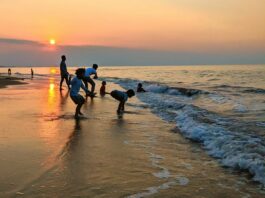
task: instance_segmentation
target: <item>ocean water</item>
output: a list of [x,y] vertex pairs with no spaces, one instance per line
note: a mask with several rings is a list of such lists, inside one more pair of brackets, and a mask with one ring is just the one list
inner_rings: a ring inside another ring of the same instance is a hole
[[181,134],[192,141],[200,143],[207,153],[218,160],[221,165],[232,168],[247,171],[253,176],[253,180],[265,184],[265,66],[242,65],[238,66],[179,66],[157,67],[133,67],[107,68],[102,72],[103,80],[117,83],[126,89],[132,88],[136,89],[138,82],[142,83],[144,87],[148,92],[136,94],[138,98],[151,109],[153,113],[157,115],[166,121],[175,123]]
[[[122,133],[125,137],[123,144],[129,147],[135,147],[133,151],[129,150],[135,158],[140,155],[139,169],[130,172],[131,162],[126,153],[122,153],[122,158],[127,165],[119,169],[131,174],[125,175],[122,188],[128,191],[114,195],[134,197],[161,196],[161,191],[166,196],[175,195],[175,191],[171,192],[172,188],[185,197],[193,197],[188,187],[184,190],[176,188],[176,186],[188,186],[192,189],[207,190],[201,197],[213,197],[218,190],[224,193],[222,197],[227,193],[229,197],[238,197],[229,193],[235,191],[241,193],[241,197],[261,197],[262,195],[257,196],[256,185],[264,194],[265,175],[265,66],[239,66],[180,66],[116,67],[100,67],[98,71],[99,79],[97,86],[98,90],[101,80],[107,81],[107,91],[111,91],[113,83],[125,89],[136,89],[138,82],[142,83],[146,93],[137,93],[136,98],[128,101],[127,105],[131,108],[137,109],[140,113],[129,114],[134,123],[117,121],[119,126],[131,128],[134,132],[127,134],[123,132],[118,136],[112,137],[116,145]],[[58,67],[34,67],[35,75],[33,81],[33,96],[28,95],[29,99],[43,97],[47,94],[51,95],[46,106],[42,109],[52,122],[42,122],[43,133],[56,123],[59,132],[56,137],[59,137],[72,126],[72,120],[68,119],[73,110],[73,106],[70,100],[64,101],[63,107],[57,104],[61,96],[56,92],[52,92],[58,83],[59,77]],[[84,160],[82,156],[91,155],[96,160],[90,152],[85,150],[86,141],[98,149],[102,143],[93,141],[97,136],[91,132],[87,133],[83,131],[82,136],[82,141],[76,137],[66,143],[65,148],[72,147],[66,157],[71,157],[68,163],[73,167],[86,172],[86,167],[91,163],[88,159]],[[102,191],[97,185],[108,181],[119,181],[124,176],[114,177],[110,170],[106,169],[104,175],[95,175],[92,180],[94,190]],[[19,77],[30,79],[30,68],[12,68],[13,75]],[[140,189],[138,183],[143,185],[134,174],[144,170],[146,175],[145,182],[149,184],[146,188]],[[159,180],[153,184],[147,173],[150,167],[161,170],[151,174]],[[61,177],[49,178],[52,173],[48,172],[44,177],[47,183],[58,179],[56,186],[60,183]],[[154,119],[141,113],[147,111],[151,111],[165,126]],[[151,165],[145,166],[142,161],[145,157],[141,150],[145,150]],[[252,180],[255,188],[244,192],[245,187],[253,186],[241,177]],[[75,180],[79,177],[85,181],[88,176],[77,174],[70,178]],[[31,189],[31,185],[25,187],[26,191],[35,193],[39,190]],[[111,110],[107,109],[106,119],[111,119]],[[103,142],[109,144],[108,139],[102,131]],[[83,143],[79,153],[76,141]],[[103,154],[91,147],[97,157]],[[0,74],[7,73],[7,68],[0,68]],[[117,186],[113,186],[114,192],[123,191]],[[70,67],[69,72],[73,75],[76,68]],[[29,86],[25,86],[24,91],[30,94]],[[191,147],[194,154],[188,152],[186,146]],[[82,164],[75,167],[71,160]],[[59,111],[66,111],[68,115],[61,115]],[[73,190],[69,181],[69,194]],[[87,182],[83,189],[89,190]],[[20,98],[19,94],[15,92],[14,97]],[[98,99],[95,106],[99,105],[101,101]],[[104,127],[110,127],[104,125],[108,121],[102,121]],[[116,166],[114,158],[111,166]],[[45,195],[53,195],[51,190]],[[53,146],[59,148],[57,141]],[[104,160],[100,158],[100,167]],[[100,123],[93,123],[100,128]],[[135,127],[140,132],[135,134]],[[167,133],[170,126],[172,133]],[[104,118],[96,116],[95,120]],[[103,150],[110,148],[105,145]],[[238,179],[234,172],[239,173]],[[153,124],[147,124],[151,119]],[[110,128],[115,128],[113,122]],[[133,183],[127,185],[127,180]],[[38,114],[36,107],[33,111]],[[158,185],[163,179],[164,183]],[[179,136],[186,140],[178,139]],[[23,112],[29,112],[23,108]],[[106,184],[106,191],[109,186]],[[57,113],[53,113],[56,108]],[[117,149],[113,154],[117,154]],[[227,177],[231,173],[231,178]],[[201,178],[197,177],[201,173]],[[219,167],[215,168],[216,163]],[[131,188],[132,192],[127,190]],[[2,104],[6,102],[2,100]]]

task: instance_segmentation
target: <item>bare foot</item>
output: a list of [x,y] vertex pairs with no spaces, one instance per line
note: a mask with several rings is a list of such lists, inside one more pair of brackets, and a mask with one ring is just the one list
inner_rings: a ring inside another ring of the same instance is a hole
[[77,114],[75,114],[75,119],[79,119],[79,115]]
[[77,113],[80,115],[85,115],[81,112]]

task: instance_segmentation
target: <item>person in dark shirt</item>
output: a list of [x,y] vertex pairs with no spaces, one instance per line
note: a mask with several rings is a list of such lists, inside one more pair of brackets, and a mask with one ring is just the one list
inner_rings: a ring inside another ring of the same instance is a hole
[[138,83],[137,92],[146,92],[146,90],[142,87],[142,83]]
[[102,85],[100,89],[100,94],[101,96],[105,96],[106,92],[106,81],[102,81]]
[[64,90],[62,88],[62,84],[64,80],[65,80],[68,87],[68,89],[70,89],[69,82],[69,77],[68,79],[69,74],[67,70],[67,67],[65,62],[66,60],[66,56],[64,55],[62,55],[61,58],[62,59],[60,65],[60,71],[61,77],[60,86],[60,90]]
[[34,74],[34,72],[32,68],[31,69],[31,78],[33,78]]
[[125,108],[124,107],[125,104],[128,99],[128,97],[130,98],[134,96],[135,94],[135,92],[131,89],[129,89],[129,90],[125,92],[117,90],[113,90],[110,94],[111,96],[120,102],[118,107],[117,112],[119,114],[123,112],[124,112]]
[[11,69],[9,67],[8,71],[8,75],[11,75]]

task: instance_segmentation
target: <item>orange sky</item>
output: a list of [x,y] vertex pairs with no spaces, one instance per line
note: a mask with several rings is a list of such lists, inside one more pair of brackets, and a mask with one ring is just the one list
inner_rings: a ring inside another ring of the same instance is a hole
[[233,50],[248,47],[256,49],[265,48],[265,0],[98,0],[94,1],[86,0],[47,0],[43,1],[33,0],[2,0],[0,3],[0,23],[1,27],[0,38],[11,38],[31,40],[42,42],[48,42],[49,38],[55,38],[60,45],[92,45],[115,46],[134,48],[161,49],[170,51],[203,50],[205,51],[214,49],[223,50]]

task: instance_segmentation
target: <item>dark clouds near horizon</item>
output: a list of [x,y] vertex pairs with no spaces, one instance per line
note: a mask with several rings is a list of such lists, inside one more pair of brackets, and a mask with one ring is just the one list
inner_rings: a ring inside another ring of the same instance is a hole
[[101,65],[115,65],[119,66],[124,65],[205,65],[211,64],[215,65],[226,64],[265,64],[265,51],[249,52],[245,51],[237,52],[218,52],[208,53],[204,52],[200,53],[190,52],[171,52],[124,48],[101,46],[56,46],[56,49],[52,50],[47,46],[39,42],[29,40],[5,38],[0,38],[0,65],[5,66],[10,66],[14,65],[19,66],[41,66],[58,65],[61,55],[64,54],[67,56],[67,61],[68,65],[89,65],[93,63],[97,63]]

